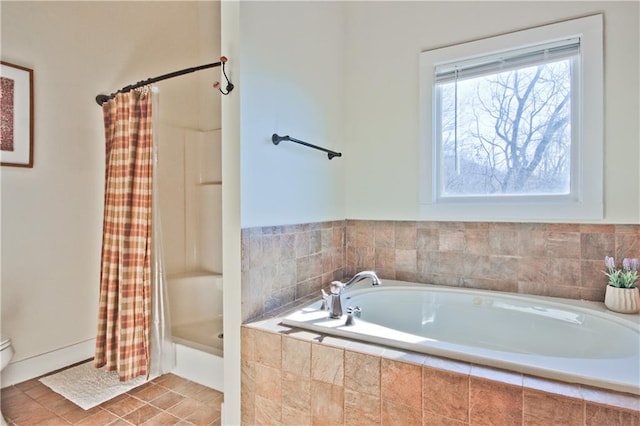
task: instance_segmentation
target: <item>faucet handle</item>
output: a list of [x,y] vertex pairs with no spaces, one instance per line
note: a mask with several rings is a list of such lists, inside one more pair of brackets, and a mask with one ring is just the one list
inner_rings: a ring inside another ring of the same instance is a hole
[[351,307],[347,307],[346,312],[348,315],[354,314],[357,316],[359,316],[362,310],[359,306],[354,306],[356,307],[349,306]]
[[324,289],[321,289],[322,297],[322,302],[321,307],[320,309],[324,311],[329,310],[328,302],[329,296],[325,291]]
[[344,287],[344,283],[343,283],[339,281],[332,281],[330,284],[330,290],[331,294],[335,295],[339,295]]
[[359,306],[351,307],[351,306],[346,309],[347,317],[345,324],[345,326],[352,326],[356,323],[353,317],[354,315],[358,317],[360,317],[361,308]]

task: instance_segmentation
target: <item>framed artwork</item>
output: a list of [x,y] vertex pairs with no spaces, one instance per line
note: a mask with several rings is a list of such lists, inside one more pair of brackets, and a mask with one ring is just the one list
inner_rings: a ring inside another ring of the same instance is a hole
[[32,168],[33,164],[33,70],[20,66],[2,61],[1,65],[0,82],[0,158],[2,166],[10,166]]

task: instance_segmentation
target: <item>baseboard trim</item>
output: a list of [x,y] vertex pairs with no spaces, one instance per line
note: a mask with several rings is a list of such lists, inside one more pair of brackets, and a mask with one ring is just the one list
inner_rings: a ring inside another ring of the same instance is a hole
[[11,363],[2,371],[0,381],[0,388],[2,388],[26,381],[60,369],[81,361],[85,360],[94,356],[95,348],[95,337],[88,340],[62,348]]

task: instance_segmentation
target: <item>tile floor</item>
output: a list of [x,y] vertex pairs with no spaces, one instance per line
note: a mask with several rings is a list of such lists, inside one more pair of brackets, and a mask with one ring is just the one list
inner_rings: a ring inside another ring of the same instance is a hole
[[50,389],[35,379],[1,389],[1,402],[2,412],[9,425],[92,425],[220,425],[222,393],[172,374],[166,374],[89,410],[84,410]]

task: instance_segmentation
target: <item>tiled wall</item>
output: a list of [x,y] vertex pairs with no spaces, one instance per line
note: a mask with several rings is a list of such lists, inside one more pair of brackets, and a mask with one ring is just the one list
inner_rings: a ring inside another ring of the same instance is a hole
[[242,315],[244,321],[259,317],[305,296],[316,294],[332,280],[349,277],[361,270],[374,269],[381,278],[445,285],[488,289],[531,294],[600,301],[604,299],[606,279],[603,273],[605,256],[612,255],[620,262],[623,257],[640,257],[640,225],[523,224],[514,223],[372,221],[349,220],[343,221],[244,229],[242,233],[243,306]]
[[[515,424],[640,425],[640,397],[567,384],[437,358],[397,351],[282,327],[275,317],[269,327],[260,329],[261,322],[242,327],[242,424]],[[620,261],[622,257],[640,256],[640,225],[604,225],[362,221],[348,220],[327,223],[245,229],[242,234],[243,260],[243,319],[256,318],[306,296],[316,294],[333,279],[341,279],[363,269],[375,269],[382,278],[596,300],[603,300],[606,278],[602,273],[604,256],[613,255]]]
[[607,280],[603,273],[605,255],[615,256],[619,264],[623,257],[640,257],[640,225],[527,224],[518,223],[347,221],[347,273],[351,274],[366,268],[374,268],[381,278],[386,278],[443,285],[478,288],[540,295],[599,301],[603,300]]
[[247,228],[242,230],[242,320],[246,321],[264,315],[303,297],[313,294],[320,296],[320,289],[333,280],[342,279],[344,274],[345,221],[318,223],[282,226]]
[[242,424],[299,425],[321,424],[342,425],[454,425],[477,424],[522,425],[558,424],[571,425],[640,425],[640,397],[550,381],[524,375],[438,358],[402,352],[319,335],[264,322],[242,327]]

